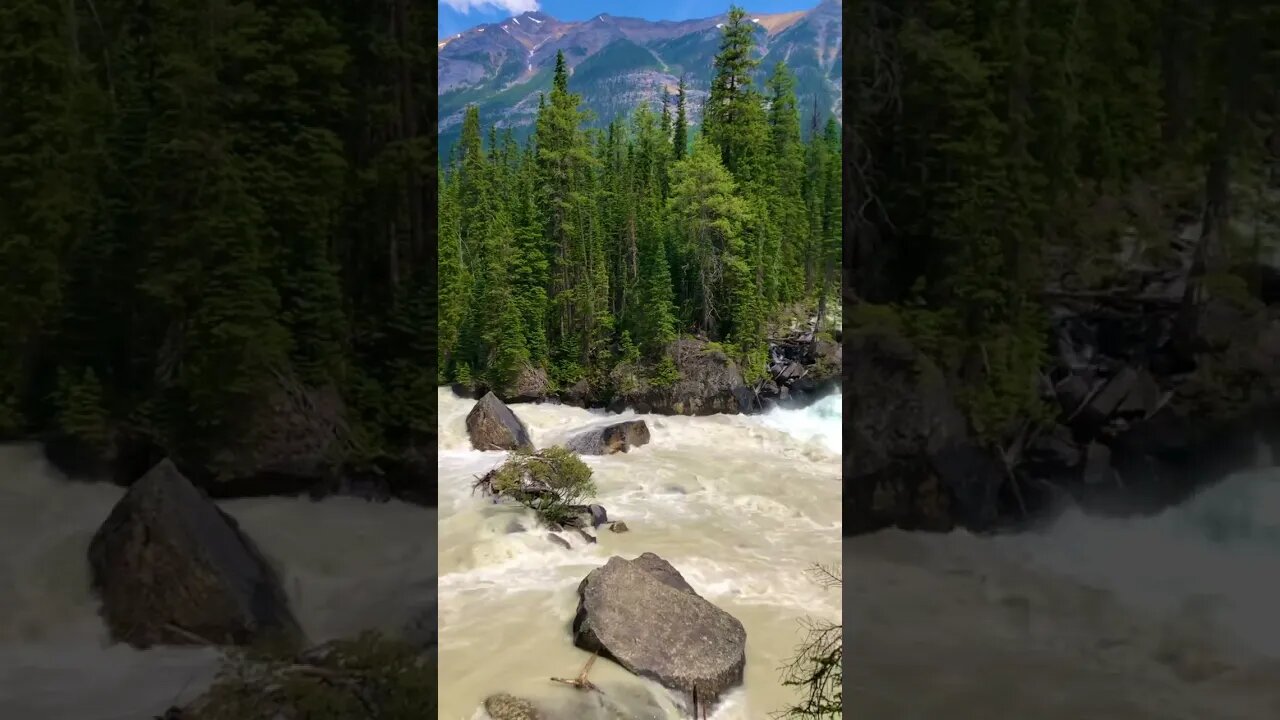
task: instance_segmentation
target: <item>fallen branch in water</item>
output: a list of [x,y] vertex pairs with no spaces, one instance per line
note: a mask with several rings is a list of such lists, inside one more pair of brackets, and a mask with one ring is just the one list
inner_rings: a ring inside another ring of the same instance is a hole
[[588,674],[598,655],[598,651],[590,657],[576,678],[572,680],[552,677],[551,681],[572,686],[580,690],[585,690],[601,692],[600,689],[588,680]]

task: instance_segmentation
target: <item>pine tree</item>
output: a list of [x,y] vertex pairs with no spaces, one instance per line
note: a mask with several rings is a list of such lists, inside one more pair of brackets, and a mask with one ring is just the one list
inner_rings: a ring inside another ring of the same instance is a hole
[[754,24],[748,20],[745,11],[736,6],[731,8],[723,28],[720,48],[714,60],[714,75],[703,118],[702,134],[720,151],[723,164],[740,182],[749,182],[761,177],[764,171],[764,160],[760,134],[764,131],[762,99],[753,88],[752,75],[759,61],[754,58]]
[[753,319],[750,288],[753,281],[746,263],[741,233],[748,211],[745,203],[736,194],[737,187],[732,177],[720,162],[718,149],[700,137],[696,138],[691,155],[672,167],[672,193],[667,209],[671,222],[671,234],[677,241],[684,263],[690,274],[686,281],[691,293],[694,322],[703,332],[716,337],[727,335],[730,328],[739,327]]
[[82,235],[86,207],[77,196],[86,178],[78,175],[81,154],[77,144],[85,117],[76,114],[75,99],[80,82],[67,30],[74,24],[64,3],[17,2],[0,7],[0,28],[7,36],[7,42],[0,46],[0,76],[4,77],[4,92],[0,94],[0,207],[0,434],[24,429],[23,399],[33,380],[32,362],[43,334],[62,311],[65,257],[72,244]]
[[682,75],[679,82],[677,101],[677,109],[674,124],[673,136],[674,160],[679,161],[685,157],[688,147],[688,125],[686,101],[686,84],[685,79]]
[[785,247],[770,247],[766,254],[766,263],[772,258],[768,282],[764,290],[765,298],[772,303],[793,301],[802,297],[804,282],[805,253],[809,245],[809,227],[806,219],[803,192],[805,175],[803,147],[801,141],[798,105],[794,90],[794,80],[784,62],[778,62],[769,80],[770,94],[769,121],[771,136],[770,155],[773,159],[771,207],[770,216],[775,219],[778,228],[775,237],[784,239]]

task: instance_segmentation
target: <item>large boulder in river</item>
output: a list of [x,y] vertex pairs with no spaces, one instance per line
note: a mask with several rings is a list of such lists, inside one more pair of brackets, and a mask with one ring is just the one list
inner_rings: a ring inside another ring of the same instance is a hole
[[698,595],[669,563],[650,552],[630,561],[616,556],[587,575],[578,588],[579,605],[572,625],[575,645],[613,660],[635,674],[657,681],[663,686],[689,694],[696,693],[702,702],[713,699],[742,681],[745,662],[746,631],[740,621]]
[[186,644],[203,641],[221,644],[245,644],[264,637],[295,640],[302,636],[275,571],[239,526],[178,471],[172,462],[164,460],[131,486],[93,537],[88,553],[93,585],[102,600],[102,613],[113,638],[143,648],[158,644]]
[[533,444],[527,428],[521,420],[493,393],[489,392],[480,399],[466,417],[466,427],[473,446],[476,450],[513,450],[521,448],[529,450],[533,450]]
[[650,432],[644,420],[629,420],[587,430],[572,436],[565,445],[576,453],[587,455],[602,455],[626,452],[632,448],[647,444],[650,440]]

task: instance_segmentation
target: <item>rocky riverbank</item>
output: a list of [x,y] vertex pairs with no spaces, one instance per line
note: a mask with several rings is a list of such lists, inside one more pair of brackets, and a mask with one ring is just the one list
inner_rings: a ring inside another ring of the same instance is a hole
[[983,531],[1028,527],[1074,504],[1098,513],[1123,515],[1155,513],[1234,472],[1274,462],[1280,443],[1280,271],[1264,265],[1245,265],[1195,279],[1195,293],[1187,292],[1198,226],[1179,227],[1172,253],[1160,267],[1133,262],[1121,264],[1109,288],[1087,288],[1065,277],[1047,287],[1041,300],[1049,315],[1045,362],[1037,376],[1024,379],[1035,386],[1049,412],[1044,420],[1027,420],[994,443],[979,441],[966,421],[957,397],[957,381],[917,348],[902,329],[865,305],[855,315],[845,367],[854,414],[845,437],[846,533],[857,534],[888,527],[945,531],[958,526]]
[[742,369],[721,344],[697,337],[684,337],[673,342],[668,350],[678,376],[667,382],[654,379],[654,368],[640,363],[621,363],[605,377],[593,380],[583,379],[566,388],[555,388],[543,370],[529,368],[507,387],[450,385],[456,396],[475,400],[489,393],[506,402],[551,402],[592,409],[606,408],[617,413],[629,407],[642,414],[701,416],[722,413],[761,413],[779,405],[803,408],[839,387],[842,358],[841,331],[838,326],[827,332],[815,332],[813,320],[777,328],[776,336],[769,341],[767,377],[751,382],[744,379]]

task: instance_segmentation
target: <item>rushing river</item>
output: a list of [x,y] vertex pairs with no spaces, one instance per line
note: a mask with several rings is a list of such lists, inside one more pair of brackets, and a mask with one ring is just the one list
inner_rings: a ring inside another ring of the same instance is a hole
[[[802,638],[804,618],[839,619],[841,595],[812,581],[807,572],[812,565],[840,563],[840,396],[831,396],[804,410],[776,410],[763,416],[645,417],[653,441],[626,454],[586,458],[611,519],[625,520],[631,531],[619,535],[601,528],[598,544],[588,545],[574,536],[572,550],[555,546],[522,509],[492,504],[471,492],[472,478],[503,461],[504,453],[471,451],[465,432],[465,417],[473,403],[440,391],[440,637],[441,719],[460,720],[483,717],[477,710],[485,696],[503,691],[555,706],[573,702],[577,691],[551,683],[549,677],[574,678],[588,656],[573,646],[569,627],[576,608],[576,588],[584,576],[616,554],[629,559],[649,550],[670,561],[701,595],[744,622],[747,633],[747,661],[744,687],[728,694],[714,716],[722,720],[762,720],[792,700],[792,690],[781,686],[779,671]],[[539,448],[555,444],[584,427],[630,417],[555,405],[513,405]],[[666,692],[602,659],[592,668],[590,679],[609,693],[652,697],[660,720],[675,717]]]
[[961,533],[935,535],[886,532],[846,541],[845,613],[850,635],[846,651],[846,706],[853,718],[931,719],[944,717],[1066,720],[1276,720],[1280,710],[1280,471],[1268,470],[1236,475],[1157,517],[1121,520],[1069,514],[1044,533],[984,539]]
[[[109,643],[90,591],[86,553],[91,537],[124,491],[111,485],[67,482],[45,463],[38,447],[0,447],[0,718],[7,720],[145,720],[202,692],[217,671],[218,653],[201,648],[160,648],[143,652]],[[372,628],[398,630],[415,611],[430,607],[435,595],[436,528],[434,511],[396,502],[377,504],[342,497],[315,502],[304,499],[264,498],[221,503],[279,568],[296,615],[311,639],[318,642]]]

